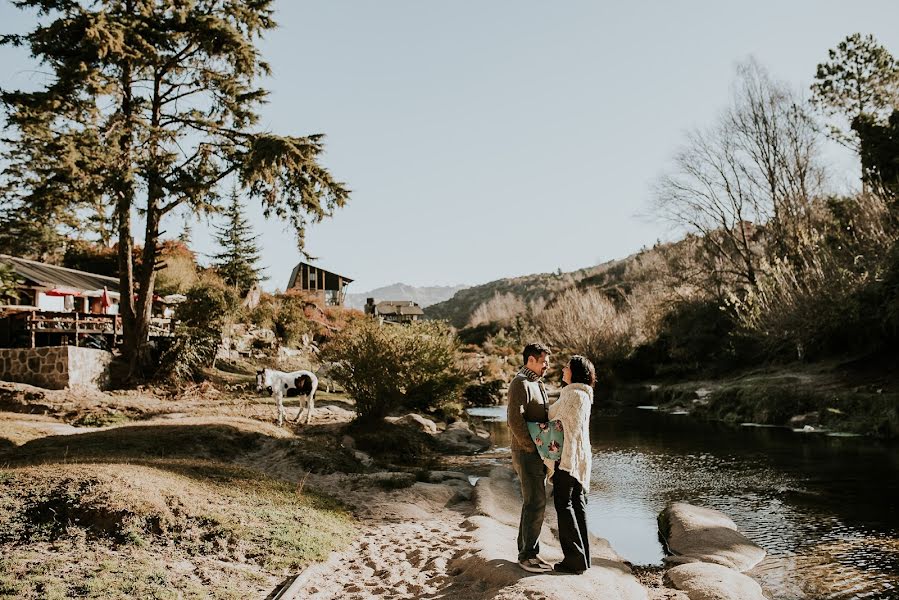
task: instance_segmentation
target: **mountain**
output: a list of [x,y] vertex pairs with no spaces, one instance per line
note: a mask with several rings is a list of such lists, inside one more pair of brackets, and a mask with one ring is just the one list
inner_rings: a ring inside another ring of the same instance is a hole
[[355,294],[346,294],[345,306],[362,310],[367,298],[373,298],[377,301],[392,300],[410,300],[416,302],[423,308],[452,298],[459,291],[465,289],[469,286],[460,285],[456,286],[441,286],[419,287],[412,286],[401,283],[391,285],[375,289],[368,292]]

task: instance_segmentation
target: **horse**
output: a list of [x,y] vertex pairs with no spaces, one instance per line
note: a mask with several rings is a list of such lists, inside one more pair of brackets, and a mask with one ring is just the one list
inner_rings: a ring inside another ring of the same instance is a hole
[[[285,395],[289,397],[296,396],[306,397],[305,407],[307,411],[306,424],[310,423],[314,404],[314,396],[318,386],[318,377],[310,371],[303,370],[287,373],[267,368],[257,372],[256,379],[257,392],[261,393],[265,390],[274,395],[278,406],[278,427],[282,426],[285,414],[283,399]],[[294,422],[298,422],[303,410],[302,403]]]

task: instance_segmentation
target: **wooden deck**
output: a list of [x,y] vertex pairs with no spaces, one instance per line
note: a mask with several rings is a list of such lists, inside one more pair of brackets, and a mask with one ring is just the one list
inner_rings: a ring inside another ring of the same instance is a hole
[[[5,327],[0,326],[0,345],[33,347],[51,345],[83,345],[89,338],[102,337],[110,348],[121,345],[123,332],[121,317],[117,315],[111,315],[77,312],[53,312],[32,310],[7,314],[5,318]],[[174,320],[159,318],[151,318],[150,337],[166,337],[174,335]]]

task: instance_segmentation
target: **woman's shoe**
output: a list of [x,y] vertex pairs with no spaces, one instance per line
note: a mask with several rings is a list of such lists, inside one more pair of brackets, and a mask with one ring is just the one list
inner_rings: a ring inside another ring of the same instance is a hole
[[571,574],[580,575],[584,573],[584,570],[580,570],[569,567],[560,562],[561,563],[556,563],[553,567],[553,571],[557,573],[566,574]]
[[523,561],[519,561],[519,566],[526,571],[533,573],[548,573],[553,570],[552,566],[538,558],[534,557]]

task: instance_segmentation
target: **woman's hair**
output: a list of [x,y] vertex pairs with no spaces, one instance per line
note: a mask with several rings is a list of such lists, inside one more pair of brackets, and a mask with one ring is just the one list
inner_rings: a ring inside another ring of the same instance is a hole
[[590,360],[583,356],[575,355],[570,358],[568,365],[571,371],[571,382],[585,384],[591,387],[595,386],[596,380],[595,368]]

